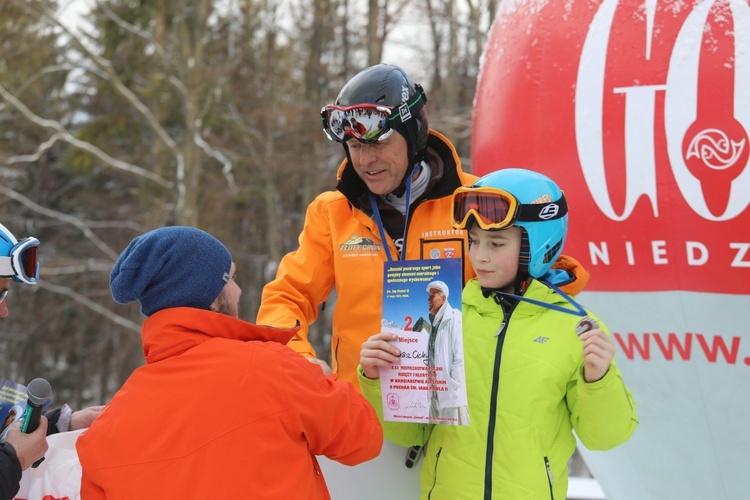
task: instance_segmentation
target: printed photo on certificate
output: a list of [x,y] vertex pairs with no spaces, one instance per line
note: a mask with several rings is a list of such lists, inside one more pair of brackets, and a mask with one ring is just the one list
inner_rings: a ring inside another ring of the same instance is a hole
[[380,369],[380,380],[383,400],[384,420],[392,421],[462,425],[469,425],[463,356],[461,298],[463,280],[461,259],[434,259],[426,260],[388,262],[385,266],[382,320],[382,330],[398,334],[398,340],[393,342],[402,352],[400,364]]

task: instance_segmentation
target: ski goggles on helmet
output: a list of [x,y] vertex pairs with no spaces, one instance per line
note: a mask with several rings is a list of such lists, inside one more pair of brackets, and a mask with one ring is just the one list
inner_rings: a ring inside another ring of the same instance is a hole
[[452,196],[452,226],[457,229],[466,229],[472,216],[482,230],[498,230],[512,227],[516,221],[531,222],[539,222],[563,217],[567,212],[567,205],[564,195],[557,201],[534,204],[521,204],[514,195],[502,189],[490,187],[459,187]]
[[331,104],[321,108],[321,115],[324,131],[329,139],[335,142],[342,143],[352,138],[364,143],[370,143],[380,141],[390,136],[393,131],[388,122],[391,114],[391,109],[385,106],[370,104],[360,104],[344,107]]
[[415,84],[415,92],[411,102],[403,102],[396,108],[382,105],[362,103],[350,106],[340,106],[333,104],[326,105],[321,110],[321,117],[324,131],[329,139],[335,142],[342,143],[354,138],[363,143],[373,143],[388,138],[392,133],[394,120],[400,119],[401,123],[406,123],[420,110],[426,101],[426,97],[421,85]]
[[19,242],[12,247],[6,256],[0,256],[0,277],[12,278],[14,281],[27,284],[35,284],[39,278],[39,263],[37,259],[37,252],[40,241],[33,237],[28,237]]

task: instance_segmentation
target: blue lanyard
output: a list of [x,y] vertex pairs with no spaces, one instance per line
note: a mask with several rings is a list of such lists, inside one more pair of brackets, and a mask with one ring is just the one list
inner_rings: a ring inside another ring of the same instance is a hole
[[[387,257],[389,261],[393,261],[390,251],[386,234],[379,211],[376,198],[372,193],[368,191],[373,213]],[[410,207],[410,198],[412,179],[412,175],[408,174],[406,181],[406,210],[404,224],[404,229],[401,253],[401,260],[405,260],[407,239],[407,232]]]
[[509,297],[510,297],[546,308],[555,310],[564,313],[583,317],[587,314],[583,307],[579,304],[571,297],[550,281],[542,277],[539,281],[558,293],[564,299],[576,309],[570,309],[554,304],[552,304],[518,295],[499,291],[494,292]]

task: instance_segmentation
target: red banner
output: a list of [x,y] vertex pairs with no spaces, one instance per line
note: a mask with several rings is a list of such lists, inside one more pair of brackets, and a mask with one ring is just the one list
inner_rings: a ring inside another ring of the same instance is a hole
[[750,171],[748,167],[750,118],[750,11],[747,2],[726,1],[602,1],[516,2],[495,20],[487,46],[477,91],[472,148],[473,172],[480,175],[507,167],[527,167],[548,174],[564,189],[570,209],[570,230],[564,253],[576,257],[593,274],[588,291],[648,291],[681,290],[750,295]]

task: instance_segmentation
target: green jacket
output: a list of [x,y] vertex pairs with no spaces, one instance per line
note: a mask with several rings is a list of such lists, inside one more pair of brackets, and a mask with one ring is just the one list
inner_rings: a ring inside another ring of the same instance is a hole
[[[485,298],[475,278],[469,282],[463,292],[464,350],[470,426],[456,426],[384,422],[385,438],[406,447],[428,443],[421,471],[421,499],[565,499],[567,491],[567,464],[577,445],[572,429],[589,450],[608,450],[626,441],[638,425],[634,400],[614,362],[600,381],[586,383],[583,378],[582,343],[574,332],[578,317],[522,301],[518,303],[505,323],[503,309],[491,298]],[[364,378],[360,367],[359,380],[363,393],[373,405],[382,422],[382,402],[379,381]],[[569,307],[561,297],[543,284],[533,281],[524,297]]]

